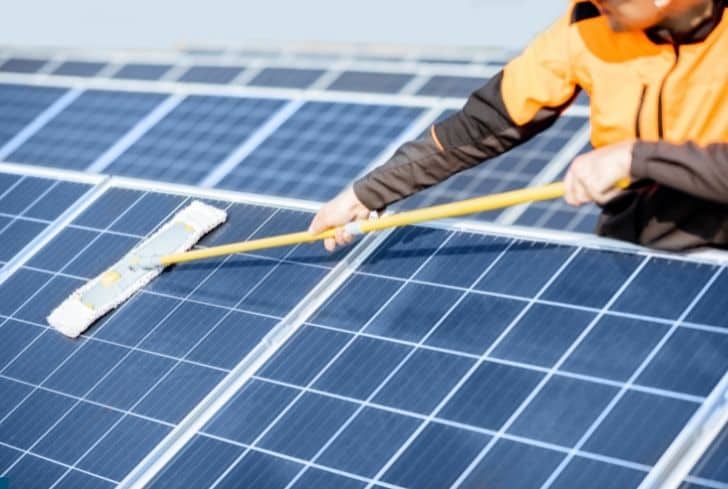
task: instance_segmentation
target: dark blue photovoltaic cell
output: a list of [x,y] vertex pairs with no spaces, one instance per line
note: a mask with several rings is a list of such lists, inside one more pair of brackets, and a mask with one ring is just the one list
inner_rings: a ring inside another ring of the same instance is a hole
[[330,198],[337,194],[380,155],[422,112],[421,108],[325,102],[308,102],[295,113],[230,172],[217,186],[226,189],[322,201]]
[[360,92],[375,93],[398,93],[415,75],[404,73],[364,72],[360,71],[345,71],[327,87],[327,90]]
[[[22,268],[0,285],[0,390],[0,445],[19,453],[0,453],[0,463],[15,464],[7,473],[19,483],[34,480],[43,487],[92,487],[113,486],[124,478],[278,323],[336,262],[323,262],[324,251],[317,248],[304,254],[287,249],[291,262],[285,275],[291,287],[266,288],[270,304],[281,304],[269,317],[243,310],[243,303],[285,264],[271,256],[259,257],[252,267],[266,271],[254,284],[238,283],[250,292],[239,295],[237,303],[216,306],[215,271],[221,261],[169,270],[90,329],[79,340],[72,340],[45,326],[45,317],[61,300],[169,218],[189,201],[183,196],[111,188],[43,248],[30,262],[33,268]],[[226,232],[216,234],[215,240],[237,233],[243,240],[256,232],[268,235],[281,233],[281,228],[310,214],[237,204],[231,208]],[[261,476],[281,463],[289,465],[289,481],[299,470],[298,464],[258,453],[243,460],[232,473],[262,484]],[[54,192],[53,181],[35,179],[17,199],[0,200],[0,206],[21,207],[34,187]],[[213,285],[206,290],[211,304],[196,303],[188,298],[203,283]],[[0,176],[0,191],[11,192],[17,181]],[[244,261],[237,269],[243,275],[250,264]],[[51,209],[30,207],[45,216]],[[256,394],[255,401],[272,399]],[[216,451],[216,462],[225,459]],[[165,295],[158,295],[157,288],[165,289]],[[227,290],[237,285],[228,283]]]
[[47,60],[42,59],[20,58],[11,58],[0,65],[0,72],[27,73],[37,73],[47,62]]
[[728,295],[728,272],[724,269],[689,314],[687,320],[691,322],[723,328],[728,330],[728,318],[723,308],[723,301]]
[[123,66],[114,74],[112,78],[117,79],[148,80],[159,80],[174,66],[170,64],[157,64],[135,63],[130,63]]
[[68,61],[65,61],[51,74],[56,75],[84,77],[92,77],[97,75],[106,65],[106,63],[100,62],[69,61]]
[[604,420],[586,443],[584,447],[587,451],[650,465],[655,464],[677,434],[690,418],[698,406],[696,403],[672,398],[651,395],[642,392],[628,391]]
[[450,486],[477,455],[489,440],[488,436],[482,434],[437,423],[431,423],[424,429],[391,467],[384,473],[383,481],[405,487],[435,489]]
[[512,328],[493,352],[493,356],[507,360],[516,361],[546,367],[553,366],[595,318],[595,314],[564,307],[538,304],[529,309]]
[[51,120],[9,156],[9,160],[16,162],[81,170],[85,169],[150,112],[164,99],[166,95],[147,93],[89,90],[84,93],[59,114]]
[[108,173],[189,184],[198,183],[250,136],[259,127],[285,103],[279,100],[207,96],[190,96],[184,100],[105,169]]
[[89,189],[89,185],[70,182],[0,173],[0,261],[8,262],[43,231],[57,218],[72,205]]
[[[677,260],[651,259],[631,283],[625,292],[611,308],[618,311],[632,313],[639,313],[650,316],[668,319],[677,319],[708,282],[709,278],[718,270],[716,266],[692,263]],[[654,277],[660,277],[656,283]]]
[[460,487],[472,489],[491,487],[500,487],[512,489],[525,489],[541,487],[563,458],[565,454],[543,448],[519,443],[508,440],[499,440],[493,448],[478,464]]
[[606,251],[590,250],[582,250],[566,267],[558,277],[548,288],[543,295],[544,299],[565,303],[596,308],[601,308],[609,302],[644,259],[640,256]]
[[638,384],[702,396],[708,396],[714,387],[728,370],[728,334],[684,328],[680,328],[670,337],[650,364],[637,379]]
[[45,110],[64,93],[66,89],[51,87],[39,87],[5,84],[0,84],[0,145],[4,145]]
[[426,96],[449,97],[455,97],[464,98],[468,96],[477,89],[484,85],[488,80],[484,78],[461,76],[436,75],[431,78],[416,94]]
[[251,80],[248,85],[256,86],[285,88],[304,89],[309,87],[325,73],[325,70],[314,69],[278,68],[269,67],[264,69]]
[[624,317],[607,315],[600,319],[580,343],[564,364],[563,369],[572,372],[624,382],[628,380],[668,331],[669,326],[657,323]]
[[[705,396],[726,370],[724,334],[681,326],[666,337],[672,326],[649,318],[657,310],[651,301],[627,302],[631,286],[621,287],[631,276],[634,287],[670,284],[670,276],[686,276],[681,301],[692,302],[707,281],[702,272],[716,273],[717,269],[676,260],[651,259],[632,254],[486,237],[451,231],[415,227],[394,232],[216,414],[200,432],[224,443],[220,451],[248,449],[258,457],[247,463],[206,461],[203,470],[215,475],[231,469],[247,480],[255,466],[263,473],[277,473],[293,487],[307,487],[303,482],[347,477],[351,484],[384,482],[407,488],[448,487],[459,479],[463,487],[507,489],[540,487],[546,480],[563,489],[599,481],[598,488],[636,488],[645,473],[625,466],[653,465],[699,406],[699,396]],[[639,319],[591,309],[604,307],[617,292]],[[157,480],[160,488],[172,483],[174,468],[189,460],[183,450]],[[323,483],[321,487],[347,487],[342,480]],[[656,263],[635,274],[643,259]]]
[[647,473],[637,470],[581,457],[575,457],[566,468],[556,479],[551,487],[555,489],[569,489],[581,487],[593,487],[603,489],[637,488]]
[[226,66],[218,66],[211,65],[207,66],[192,66],[176,81],[185,82],[218,84],[227,84],[234,80],[244,69],[244,67]]
[[[462,172],[431,188],[417,193],[396,205],[397,208],[411,209],[439,204],[526,187],[551,161],[564,147],[576,133],[587,124],[587,118],[576,116],[565,116],[558,119],[554,125],[529,141],[501,155]],[[485,220],[490,221],[496,219],[503,211],[493,211],[466,216],[468,219]],[[440,117],[448,117],[453,111],[447,111]]]

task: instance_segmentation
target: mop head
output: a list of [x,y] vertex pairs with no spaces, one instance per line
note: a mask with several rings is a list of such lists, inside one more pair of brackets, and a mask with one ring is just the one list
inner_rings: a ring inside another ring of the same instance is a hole
[[152,267],[140,267],[138,263],[153,261],[164,255],[187,251],[204,235],[225,221],[227,217],[226,212],[198,201],[194,201],[174,216],[172,220],[164,225],[150,237],[144,240],[109,269],[77,290],[51,313],[47,319],[49,324],[65,335],[74,338],[80,335],[99,318],[123,302],[161,273],[164,267],[160,265]]

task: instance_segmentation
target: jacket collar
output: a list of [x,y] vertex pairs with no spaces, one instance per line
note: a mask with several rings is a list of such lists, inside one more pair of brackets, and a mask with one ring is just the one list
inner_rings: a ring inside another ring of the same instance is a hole
[[710,16],[705,19],[692,30],[678,37],[673,37],[668,30],[657,27],[646,29],[645,33],[650,40],[656,44],[693,44],[703,42],[720,23],[725,9],[728,8],[728,0],[714,0],[714,7]]

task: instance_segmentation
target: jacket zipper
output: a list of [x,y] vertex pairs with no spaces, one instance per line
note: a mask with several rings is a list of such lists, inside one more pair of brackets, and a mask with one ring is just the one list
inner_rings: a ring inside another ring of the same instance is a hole
[[635,126],[635,135],[636,139],[641,139],[641,125],[640,123],[641,119],[641,115],[643,108],[647,90],[647,85],[643,84],[636,115]]
[[661,84],[659,93],[658,98],[658,136],[660,140],[664,138],[663,93],[664,88],[667,80],[677,66],[679,60],[680,50],[680,45],[676,43],[672,44],[675,55],[675,59],[674,63],[663,79]]

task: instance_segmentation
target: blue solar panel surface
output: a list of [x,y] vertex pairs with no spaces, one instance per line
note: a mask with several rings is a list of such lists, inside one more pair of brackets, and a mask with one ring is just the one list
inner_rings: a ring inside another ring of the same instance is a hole
[[[541,172],[572,138],[575,132],[587,125],[586,118],[575,116],[566,116],[558,119],[552,127],[525,143],[499,156],[458,174],[435,186],[412,196],[396,206],[400,208],[409,209],[433,205],[526,187]],[[492,220],[501,215],[502,211],[493,211],[474,215],[468,218],[480,220]],[[445,116],[451,115],[454,111],[446,111]]]
[[[570,206],[562,198],[550,201],[533,203],[528,206],[515,222],[516,225],[589,233],[594,232],[601,211],[598,206],[591,204],[578,207]],[[568,162],[553,181],[559,181],[563,180],[571,162]],[[587,143],[577,154],[582,154],[593,150],[591,144]]]
[[149,93],[93,90],[88,90],[47,123],[9,156],[9,160],[14,162],[81,170],[85,169],[165,99],[166,95]]
[[74,61],[66,61],[53,71],[53,75],[75,76],[82,77],[92,77],[97,75],[106,65],[106,63],[98,62]]
[[683,320],[692,316],[709,317],[716,307],[725,312],[725,305],[705,302],[725,287],[719,266],[622,253],[424,228],[412,228],[395,232],[373,254],[184,447],[149,486],[155,488],[173,487],[181,477],[199,487],[363,487],[370,483],[382,487],[440,488],[445,487],[509,488],[636,487],[728,368],[728,330],[716,331],[718,324],[691,325]]
[[[168,271],[77,340],[71,340],[46,327],[44,318],[63,298],[91,277],[101,272],[187,202],[182,196],[117,189],[108,191],[0,287],[0,385],[4,394],[0,400],[0,470],[18,487],[49,487],[60,480],[60,487],[113,487],[212,390],[229,371],[328,273],[338,257],[325,256],[321,248],[297,248],[256,255],[237,256]],[[309,214],[272,208],[216,202],[229,210],[229,223],[203,240],[204,245],[284,232],[311,219]]]
[[64,94],[64,89],[52,87],[39,87],[9,84],[0,84],[0,145],[4,145],[25,127]]
[[427,96],[450,97],[459,97],[464,98],[468,96],[487,82],[487,79],[476,77],[439,75],[433,77],[424,85],[418,90],[417,94]]
[[0,264],[9,261],[42,232],[57,218],[83,195],[89,189],[89,185],[43,178],[30,177],[6,173],[0,173]]
[[327,87],[327,90],[378,93],[387,93],[392,94],[400,92],[404,86],[415,76],[411,74],[397,73],[369,72],[356,71],[345,71]]
[[264,69],[249,82],[247,85],[268,87],[304,89],[309,87],[325,73],[325,70],[317,69],[312,69],[274,68],[270,67]]
[[218,84],[226,84],[232,82],[244,69],[243,67],[221,66],[207,65],[209,66],[192,66],[177,80],[183,82],[203,83]]
[[422,114],[423,108],[411,107],[325,102],[307,102],[239,164],[217,185],[221,188],[314,200],[323,200],[333,197],[357,176]]
[[0,65],[0,72],[25,73],[36,73],[49,61],[42,59],[19,58],[11,58]]
[[198,183],[273,115],[286,102],[280,100],[209,96],[189,96],[108,166],[105,171],[114,174],[190,184]]
[[172,65],[166,64],[129,63],[121,67],[113,76],[113,78],[118,79],[147,80],[160,80],[172,67]]

